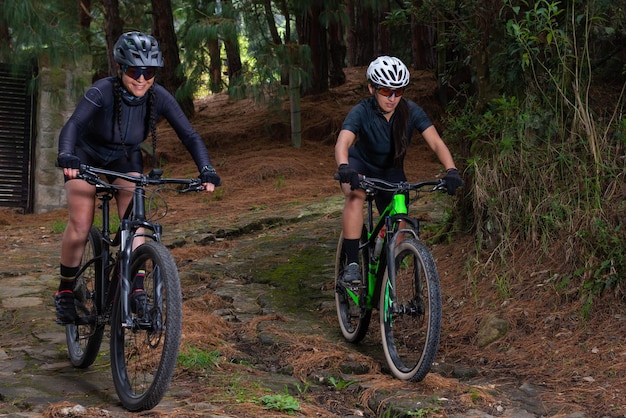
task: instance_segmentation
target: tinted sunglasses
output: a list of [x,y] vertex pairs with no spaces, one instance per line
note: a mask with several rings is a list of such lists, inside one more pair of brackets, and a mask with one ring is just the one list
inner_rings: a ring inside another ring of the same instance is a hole
[[146,81],[154,78],[157,72],[158,67],[143,67],[129,66],[123,65],[122,69],[125,74],[135,80],[137,80],[143,75]]
[[380,95],[385,96],[383,97],[389,98],[393,95],[395,95],[395,97],[400,97],[403,95],[404,91],[404,87],[395,89],[396,90],[386,87],[376,87],[376,89]]

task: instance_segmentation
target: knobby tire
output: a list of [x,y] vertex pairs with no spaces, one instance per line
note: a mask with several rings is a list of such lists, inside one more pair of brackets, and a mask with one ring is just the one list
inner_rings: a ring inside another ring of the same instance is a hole
[[425,245],[417,239],[407,238],[399,243],[395,250],[394,260],[396,269],[395,286],[396,299],[390,307],[390,296],[391,284],[387,270],[383,279],[379,304],[381,333],[385,357],[389,367],[394,376],[402,380],[417,382],[424,379],[432,367],[437,351],[440,338],[442,315],[442,307],[440,283],[439,277],[433,257]]
[[[357,343],[365,337],[370,323],[372,311],[365,307],[365,296],[367,293],[367,288],[363,289],[359,294],[360,304],[357,304],[346,288],[340,284],[340,280],[347,265],[347,261],[343,251],[343,233],[341,233],[338,242],[335,263],[335,285],[336,289],[335,294],[336,309],[341,331],[345,339],[351,343]],[[364,280],[364,285],[367,286],[367,270],[369,263],[368,249],[366,247],[359,252],[359,264],[361,268],[361,273]],[[361,245],[367,241],[367,232],[364,227],[361,238]]]
[[101,310],[99,293],[103,291],[101,282],[102,263],[100,259],[94,259],[101,254],[102,242],[102,237],[100,232],[97,228],[92,226],[88,235],[80,267],[85,266],[90,260],[94,260],[76,280],[74,290],[76,311],[79,318],[75,324],[69,324],[65,325],[67,347],[71,363],[75,368],[88,368],[96,360],[101,344],[105,325],[97,323],[96,319]]
[[125,408],[131,411],[150,410],[160,402],[169,386],[176,364],[182,328],[182,299],[180,283],[175,261],[167,249],[160,243],[148,241],[133,251],[130,270],[132,278],[140,268],[145,268],[144,290],[148,296],[151,306],[148,314],[140,318],[133,314],[137,325],[132,329],[122,327],[121,304],[116,302],[112,315],[110,349],[113,379],[117,394]]

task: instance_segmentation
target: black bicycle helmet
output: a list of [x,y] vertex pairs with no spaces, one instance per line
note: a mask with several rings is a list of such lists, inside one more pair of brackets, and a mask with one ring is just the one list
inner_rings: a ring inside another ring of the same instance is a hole
[[157,41],[153,36],[140,32],[134,31],[122,34],[114,46],[114,60],[118,63],[124,65],[140,67],[163,67],[163,56]]
[[403,62],[398,58],[387,56],[380,56],[370,64],[367,70],[367,78],[373,85],[391,88],[399,88],[404,87],[409,84],[409,71]]

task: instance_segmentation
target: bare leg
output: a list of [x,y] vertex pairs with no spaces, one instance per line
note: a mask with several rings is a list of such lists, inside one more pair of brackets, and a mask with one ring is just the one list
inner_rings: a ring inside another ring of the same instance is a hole
[[341,188],[345,195],[345,199],[342,222],[343,233],[345,239],[360,239],[363,225],[363,208],[365,200],[365,193],[362,189],[350,190],[350,184],[341,184]]
[[67,198],[68,212],[69,216],[67,225],[63,235],[61,247],[61,264],[68,267],[75,267],[79,266],[83,253],[86,240],[94,218],[95,198],[95,187],[82,180],[74,179],[66,182],[65,187]]

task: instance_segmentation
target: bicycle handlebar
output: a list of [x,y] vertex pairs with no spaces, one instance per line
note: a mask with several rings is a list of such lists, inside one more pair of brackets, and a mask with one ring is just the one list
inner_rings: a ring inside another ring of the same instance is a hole
[[187,187],[179,192],[184,193],[194,191],[203,191],[204,189],[199,178],[192,179],[172,178],[162,178],[163,170],[159,169],[152,169],[148,175],[141,174],[136,176],[114,171],[93,167],[81,163],[78,178],[82,179],[93,185],[98,185],[117,188],[117,186],[108,183],[100,178],[98,175],[115,176],[140,186],[152,185],[175,184],[187,185]]
[[[435,186],[428,191],[447,191],[447,185],[444,179],[420,181],[416,183],[410,183],[405,181],[399,182],[390,182],[382,179],[371,177],[367,177],[363,175],[359,175],[360,184],[360,188],[371,191],[376,190],[392,192],[400,192],[405,191],[418,190],[427,186]],[[335,180],[339,180],[339,174],[335,172],[334,177]]]

